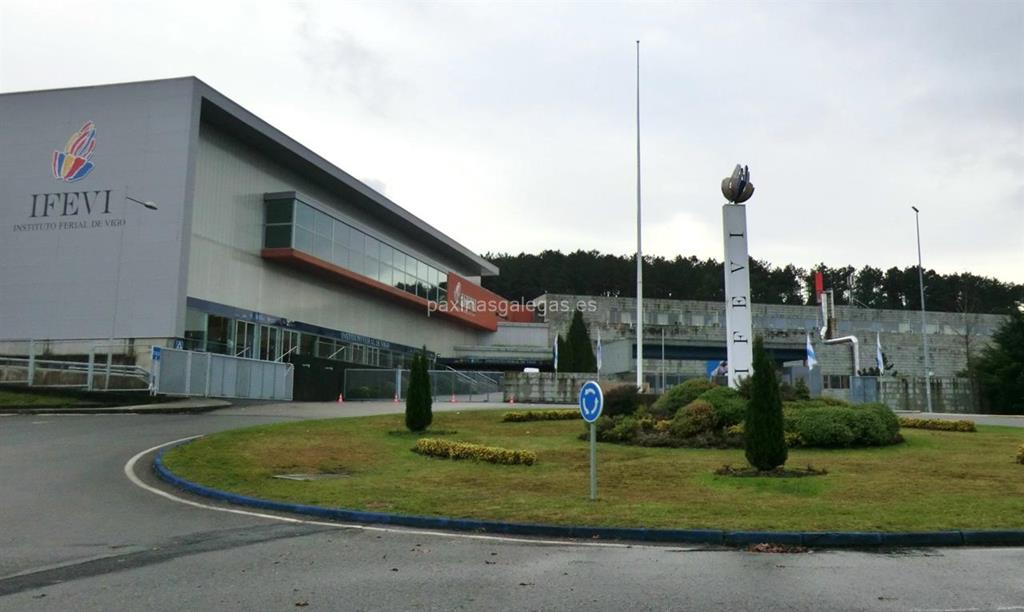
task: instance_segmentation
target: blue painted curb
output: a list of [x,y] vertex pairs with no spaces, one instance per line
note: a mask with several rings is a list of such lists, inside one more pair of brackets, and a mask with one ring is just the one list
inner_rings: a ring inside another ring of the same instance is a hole
[[808,532],[696,530],[687,530],[550,525],[380,513],[279,502],[235,494],[204,486],[179,477],[167,468],[163,462],[164,448],[157,453],[153,463],[154,472],[166,482],[194,494],[243,506],[356,523],[391,525],[419,528],[479,532],[507,535],[538,536],[574,539],[596,539],[737,546],[765,543],[833,548],[896,547],[1000,546],[1024,546],[1024,530],[976,530],[927,532]]

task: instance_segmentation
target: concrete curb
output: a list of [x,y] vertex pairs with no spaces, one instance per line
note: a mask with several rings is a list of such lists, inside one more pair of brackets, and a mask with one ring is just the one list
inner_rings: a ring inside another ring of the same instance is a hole
[[0,414],[22,414],[35,415],[58,414],[194,414],[207,412],[231,406],[231,402],[220,400],[204,400],[202,401],[172,402],[123,406],[61,407],[29,406],[20,407],[14,406],[0,407]]
[[1024,530],[962,530],[930,532],[815,532],[686,530],[549,525],[393,514],[314,506],[273,501],[230,493],[191,482],[173,473],[162,461],[166,447],[158,452],[153,462],[153,469],[160,478],[174,486],[197,495],[248,507],[358,523],[393,525],[418,528],[479,532],[506,535],[535,536],[576,539],[590,539],[741,546],[764,543],[825,548],[875,548],[973,546],[1024,546]]

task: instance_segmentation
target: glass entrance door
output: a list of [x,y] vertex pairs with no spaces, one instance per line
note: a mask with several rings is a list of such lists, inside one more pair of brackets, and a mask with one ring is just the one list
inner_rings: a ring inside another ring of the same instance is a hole
[[261,325],[259,329],[259,342],[260,346],[259,355],[259,359],[273,361],[280,357],[281,353],[280,346],[280,334],[281,330],[279,328]]
[[256,326],[253,322],[240,321],[235,321],[235,337],[234,354],[241,357],[256,358],[256,346],[255,344]]
[[281,330],[281,355],[283,356],[288,355],[284,358],[285,362],[289,360],[291,356],[297,354],[299,351],[299,332],[286,330]]

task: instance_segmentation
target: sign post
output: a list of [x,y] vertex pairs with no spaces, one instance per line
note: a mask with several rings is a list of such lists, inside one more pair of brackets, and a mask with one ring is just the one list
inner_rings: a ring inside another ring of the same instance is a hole
[[594,381],[587,381],[581,387],[578,398],[579,407],[582,418],[589,424],[590,436],[590,497],[592,501],[596,500],[597,490],[596,457],[596,433],[595,423],[603,410],[603,393],[598,383]]
[[728,383],[731,388],[738,388],[742,379],[752,374],[752,348],[751,297],[749,283],[749,260],[747,246],[747,235],[746,212],[743,203],[749,200],[754,191],[748,167],[737,165],[732,174],[721,182],[722,193],[730,203],[723,206],[723,228],[725,252],[724,258],[726,310]]

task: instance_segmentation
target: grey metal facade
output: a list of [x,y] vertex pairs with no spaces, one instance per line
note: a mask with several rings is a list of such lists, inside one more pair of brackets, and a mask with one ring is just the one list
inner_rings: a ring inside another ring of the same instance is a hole
[[[223,311],[243,313],[235,318],[278,328],[281,355],[289,325],[316,331],[316,337],[342,348],[342,339],[377,350],[393,345],[404,350],[424,345],[437,354],[452,353],[455,346],[480,345],[487,333],[436,316],[388,297],[262,258],[265,196],[274,192],[298,192],[314,207],[429,264],[433,274],[450,271],[470,280],[498,273],[493,265],[193,77],[170,80],[0,95],[0,307],[0,344],[36,339],[59,351],[59,342],[77,342],[78,350],[99,339],[131,340],[124,345],[166,344],[189,337],[190,329]],[[56,168],[55,155],[70,162]],[[144,362],[147,349],[136,351]]]
[[[192,83],[186,79],[146,83],[0,95],[0,339],[56,338],[80,339],[173,337],[184,323],[185,304],[184,264],[191,217],[191,145],[197,118]],[[53,155],[63,152],[70,138],[89,121],[95,126],[95,147],[87,157],[91,172],[71,182],[54,175]],[[155,211],[128,199],[155,202]]]

